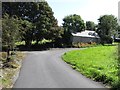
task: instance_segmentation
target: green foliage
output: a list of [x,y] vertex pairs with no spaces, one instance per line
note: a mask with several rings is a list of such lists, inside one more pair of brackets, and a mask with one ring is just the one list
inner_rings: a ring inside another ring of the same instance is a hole
[[22,26],[21,31],[22,31],[22,35],[21,35],[23,40],[25,41],[28,46],[31,44],[32,40],[37,42],[36,43],[38,44],[38,42],[44,39],[46,39],[50,40],[50,39],[54,41],[57,38],[61,37],[62,32],[61,28],[58,27],[57,21],[53,15],[54,14],[51,8],[46,1],[41,1],[43,2],[13,2],[15,3],[11,2],[3,2],[2,8],[3,16],[6,13],[10,15],[10,17],[14,15],[19,16],[17,17],[21,18],[21,22]]
[[86,29],[89,30],[93,30],[93,32],[96,28],[96,26],[94,22],[90,21],[86,21]]
[[82,19],[79,15],[73,14],[74,15],[70,15],[63,18],[64,24],[63,22],[64,33],[63,37],[64,39],[64,43],[68,45],[71,44],[70,39],[71,33],[75,32],[73,33],[78,32],[80,32],[86,29],[85,28],[84,20],[82,20]]
[[82,20],[82,18],[78,15],[75,14],[71,15],[64,17],[63,22],[64,20],[63,26],[65,30],[65,31],[74,32],[80,32],[84,30],[85,28],[84,20]]
[[111,38],[112,37],[116,34],[118,23],[117,22],[117,18],[116,18],[112,15],[105,15],[101,16],[98,20],[99,20],[98,26],[98,30],[97,31],[101,39],[101,42],[102,44],[107,43],[112,43]]
[[20,31],[20,20],[16,17],[18,16],[14,16],[10,18],[8,14],[4,15],[4,18],[2,18],[2,45],[5,46],[6,45],[11,47],[9,48],[13,49],[15,46],[15,42],[20,40],[21,39],[19,31]]
[[55,13],[53,13],[51,8],[49,6],[47,2],[43,2],[39,3],[39,11],[37,12],[41,13],[38,18],[37,20],[39,21],[35,22],[36,28],[35,35],[35,39],[37,43],[41,40],[43,39],[47,39],[50,40],[50,39],[54,41],[55,39],[61,37],[61,32],[62,34],[61,29],[62,28],[58,27],[58,25],[57,21],[53,15]]
[[26,20],[21,20],[21,29],[20,27],[21,31],[22,40],[24,40],[26,45],[28,46],[32,44],[31,43],[34,37],[34,33],[33,35],[35,26],[33,25],[34,24]]
[[70,51],[64,54],[62,57],[64,60],[65,61],[70,64],[73,65],[76,70],[80,71],[80,72],[88,77],[93,79],[94,80],[109,84],[114,86],[115,84],[113,83],[118,82],[118,65],[117,60],[116,47],[114,46],[98,46],[100,47],[95,47],[82,50],[78,50]]
[[2,15],[4,15],[6,13],[10,15],[10,17],[14,15],[19,16],[17,17],[21,17],[21,19],[29,20],[29,21],[33,22],[38,19],[36,18],[40,16],[38,16],[36,15],[40,12],[38,12],[39,8],[39,3],[37,2],[3,2],[2,5]]

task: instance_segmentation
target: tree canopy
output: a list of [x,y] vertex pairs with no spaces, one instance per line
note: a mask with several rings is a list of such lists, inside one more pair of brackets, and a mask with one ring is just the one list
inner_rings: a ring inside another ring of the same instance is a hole
[[86,29],[88,30],[92,30],[93,32],[96,28],[96,26],[94,22],[90,21],[86,21]]
[[104,43],[102,44],[107,43],[112,43],[112,37],[116,34],[118,23],[117,22],[117,18],[115,16],[111,15],[105,15],[101,16],[98,20],[99,20],[98,26],[98,30],[97,31],[101,39],[101,43]]
[[75,32],[79,32],[84,30],[85,28],[84,19],[83,21],[80,15],[72,14],[74,15],[70,15],[63,18],[64,24],[63,22],[63,26],[66,31]]
[[22,20],[21,21],[22,26],[21,30],[23,30],[22,35],[23,39],[21,40],[25,40],[27,45],[31,45],[30,44],[32,40],[36,41],[37,44],[40,40],[41,40],[45,38],[46,39],[50,39],[54,41],[56,37],[60,37],[61,34],[59,33],[61,32],[58,26],[57,19],[55,19],[54,14],[54,12],[53,12],[51,7],[50,7],[46,1],[41,1],[43,2],[3,2],[2,5],[2,11],[3,17],[6,13],[11,17],[15,15]]
[[14,16],[10,18],[8,14],[4,15],[4,18],[2,18],[2,44],[4,45],[6,45],[9,46],[12,50],[15,46],[15,42],[21,39],[19,31],[20,31],[20,20],[16,17],[18,16]]
[[64,21],[63,24],[64,31],[63,40],[64,44],[71,45],[71,41],[70,40],[71,33],[81,32],[81,31],[85,30],[85,26],[84,19],[83,21],[80,15],[72,14],[74,15],[69,15],[64,17],[63,20]]
[[21,24],[20,32],[19,32],[22,38],[22,41],[25,41],[25,43],[27,46],[31,45],[31,43],[34,38],[34,30],[35,26],[33,25],[34,24],[26,20],[21,20],[20,24]]

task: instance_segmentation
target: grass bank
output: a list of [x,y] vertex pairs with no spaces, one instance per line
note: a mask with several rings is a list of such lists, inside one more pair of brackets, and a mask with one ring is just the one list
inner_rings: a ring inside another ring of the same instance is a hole
[[70,51],[66,53],[62,56],[63,60],[71,65],[73,69],[75,69],[80,72],[87,77],[88,77],[96,81],[99,81],[104,83],[105,84],[113,86],[117,84],[115,83],[118,82],[118,65],[117,50],[116,46],[99,46],[97,47],[93,47],[82,50],[76,50]]

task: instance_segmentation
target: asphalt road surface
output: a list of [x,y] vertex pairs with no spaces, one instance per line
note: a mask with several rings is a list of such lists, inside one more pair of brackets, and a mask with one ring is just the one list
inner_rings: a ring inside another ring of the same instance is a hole
[[74,70],[66,63],[61,59],[61,55],[70,50],[73,50],[71,49],[51,49],[53,50],[43,51],[37,51],[27,52],[28,54],[24,61],[23,59],[23,64],[21,69],[19,77],[14,85],[13,89],[14,88],[103,88],[105,87],[101,84],[97,82],[91,80],[85,77],[78,72]]

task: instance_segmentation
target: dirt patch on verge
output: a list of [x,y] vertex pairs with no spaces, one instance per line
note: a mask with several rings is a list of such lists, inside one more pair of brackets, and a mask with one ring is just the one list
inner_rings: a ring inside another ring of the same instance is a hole
[[12,58],[10,62],[8,63],[4,63],[6,59],[5,58],[6,53],[4,52],[0,53],[2,54],[2,58],[0,58],[0,63],[1,61],[0,65],[1,63],[0,69],[1,73],[0,74],[0,84],[1,82],[0,86],[1,84],[0,89],[3,88],[12,88],[19,75],[20,69],[22,65],[22,61],[25,57],[25,53],[20,52],[16,52],[16,54],[11,56],[13,57]]

